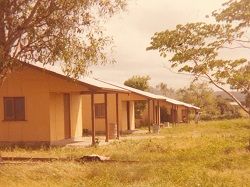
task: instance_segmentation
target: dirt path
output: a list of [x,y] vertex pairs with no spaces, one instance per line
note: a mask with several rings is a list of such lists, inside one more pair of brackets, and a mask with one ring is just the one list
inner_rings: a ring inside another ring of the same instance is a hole
[[[116,141],[133,140],[153,139],[162,139],[165,137],[157,134],[146,134],[144,135],[134,135],[122,136],[121,135],[120,140],[112,139],[114,140],[109,140],[109,142],[105,142],[105,136],[97,136],[99,142],[98,146],[103,146],[108,145]],[[83,148],[90,147],[92,145],[92,141],[91,137],[85,137],[81,140],[83,141],[79,141],[67,144],[66,147],[76,147]]]

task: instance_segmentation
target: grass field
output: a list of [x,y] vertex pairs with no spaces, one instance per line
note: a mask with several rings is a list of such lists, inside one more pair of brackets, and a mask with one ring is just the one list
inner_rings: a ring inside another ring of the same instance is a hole
[[103,163],[78,163],[73,161],[65,162],[60,161],[50,162],[12,164],[0,165],[0,187],[3,187],[50,186],[133,186],[137,187],[142,186],[207,186],[250,186],[250,149],[249,145],[250,131],[250,119],[205,122],[195,125],[185,125],[167,129],[163,129],[160,134],[166,138],[161,139],[129,140],[119,142],[115,142],[109,145],[95,148],[57,148],[33,150],[17,148],[13,149],[1,149],[1,156],[27,156],[58,157],[62,158],[66,157],[77,158],[87,154],[97,154],[109,156],[113,159],[120,161],[139,161],[129,163],[125,162]]

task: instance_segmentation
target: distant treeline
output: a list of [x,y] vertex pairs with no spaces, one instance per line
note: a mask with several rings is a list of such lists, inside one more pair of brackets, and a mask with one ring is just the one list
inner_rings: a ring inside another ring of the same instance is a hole
[[[201,108],[201,114],[200,116],[201,120],[229,119],[237,118],[245,116],[240,107],[233,100],[224,93],[217,92],[210,88],[207,83],[201,83],[195,82],[197,83],[192,83],[189,87],[176,90],[168,87],[166,83],[161,83],[153,87],[149,87],[149,91],[153,93],[164,95],[168,97],[192,104]],[[234,92],[233,93],[244,105],[249,107],[249,103],[247,99],[246,95],[240,93]]]

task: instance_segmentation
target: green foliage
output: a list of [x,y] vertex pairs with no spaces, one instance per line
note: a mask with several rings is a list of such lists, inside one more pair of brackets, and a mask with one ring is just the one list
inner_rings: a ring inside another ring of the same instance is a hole
[[167,84],[162,82],[155,86],[156,91],[158,90],[160,95],[161,95],[172,98],[176,98],[176,94],[174,89],[173,88],[169,88]]
[[230,105],[230,101],[226,100],[220,96],[216,96],[213,90],[209,87],[207,83],[192,83],[189,88],[186,88],[178,90],[178,94],[181,100],[185,102],[194,104],[195,106],[199,106],[201,109],[201,119],[204,120],[225,119],[229,119],[242,117],[241,116],[239,112],[239,109]]
[[250,5],[249,0],[241,0],[239,1],[235,0],[231,0],[226,3],[224,3],[224,5],[225,9],[217,11],[214,11],[213,14],[218,22],[225,21],[229,23],[237,23],[237,28],[241,28],[248,27],[250,26],[250,13],[249,15],[250,9]]
[[[249,176],[250,164],[248,147],[250,123],[248,119],[243,120],[230,120],[207,122],[202,122],[197,125],[193,124],[163,129],[159,134],[164,138],[149,138],[145,139],[116,141],[106,146],[100,146],[96,148],[82,148],[66,147],[35,150],[23,149],[15,148],[14,150],[2,149],[2,156],[56,157],[63,158],[67,157],[72,158],[78,158],[84,155],[95,154],[108,156],[119,162],[109,162],[83,163],[58,161],[46,163],[33,163],[3,164],[0,168],[0,183],[2,187],[9,186],[7,187],[17,186],[21,187],[32,186],[134,186],[224,186],[232,187],[243,186],[249,186],[250,181]],[[139,162],[121,162],[129,160]],[[140,135],[143,137],[149,135]]]
[[[195,75],[195,80],[206,77],[209,82],[213,84],[218,88],[222,90],[232,97],[240,106],[244,110],[248,113],[249,112],[238,100],[223,87],[226,83],[245,93],[249,93],[250,91],[248,86],[250,81],[249,78],[249,72],[246,67],[245,76],[241,76],[243,66],[247,66],[248,63],[246,59],[242,58],[235,60],[228,60],[220,59],[218,54],[222,48],[229,46],[235,41],[239,40],[243,36],[244,32],[230,24],[209,24],[201,22],[196,23],[190,23],[183,25],[177,25],[175,29],[155,33],[151,40],[151,44],[146,50],[158,50],[161,56],[168,58],[171,63],[173,68],[178,68],[178,72],[184,72]],[[245,11],[244,7],[236,6],[237,8],[230,11],[236,11],[234,15],[238,14],[238,11]],[[218,21],[222,19],[219,14],[214,13],[218,17]],[[249,1],[242,0],[241,2],[248,3],[247,7],[249,7]],[[249,17],[249,11],[245,13]],[[227,3],[230,7],[233,4]],[[230,16],[229,12],[228,16]]]
[[[137,75],[133,76],[124,82],[124,85],[134,88],[144,91],[148,90],[149,88],[149,80],[152,79],[148,76],[142,76]],[[147,101],[136,101],[135,104],[135,118],[140,120],[142,112],[145,110]]]
[[250,95],[249,93],[246,97],[245,102],[247,107],[250,109]]
[[144,91],[148,90],[149,88],[149,80],[151,79],[148,75],[146,76],[142,76],[136,75],[134,76],[133,76],[124,82],[124,85],[134,88]]
[[236,106],[234,106],[230,105],[230,100],[227,100],[221,97],[222,96],[217,96],[216,101],[217,108],[219,111],[219,116],[216,117],[219,119],[228,119],[237,118],[241,117],[241,115],[239,111],[239,108]]
[[190,85],[189,88],[186,88],[178,90],[178,94],[180,95],[180,99],[184,101],[185,102],[193,104],[201,108],[201,112],[205,115],[214,115],[218,114],[218,111],[216,109],[216,96],[214,95],[214,91],[210,88],[209,88],[207,83],[194,83]]
[[190,73],[196,76],[196,79],[200,77],[206,76],[209,80],[211,82],[217,85],[222,85],[230,83],[229,79],[235,72],[238,68],[247,63],[247,59],[230,60],[226,60],[218,59],[219,48],[220,49],[227,43],[231,42],[234,38],[234,29],[229,25],[210,24],[202,23],[190,23],[185,25],[177,25],[175,30],[168,30],[155,34],[152,38],[151,46],[146,49],[149,50],[158,50],[161,56],[166,57],[170,56],[170,62],[172,63],[172,67],[179,68],[178,71]]
[[246,94],[250,94],[249,89],[250,91],[250,62],[248,65],[244,66],[237,70],[232,74],[230,76],[228,79],[228,81],[234,90],[235,89],[240,90],[241,92]]
[[[217,22],[225,22],[230,24],[234,26],[235,28],[235,32],[239,33],[238,34],[238,37],[233,40],[238,43],[238,47],[250,49],[249,45],[250,41],[248,37],[244,35],[248,32],[248,29],[250,25],[250,5],[249,0],[242,0],[238,1],[234,0],[231,0],[224,4],[224,9],[216,11],[213,12],[213,16],[216,18]],[[231,76],[228,82],[233,88],[239,90],[243,93],[249,94],[250,86],[250,65],[249,63],[244,66],[242,66],[235,71]]]
[[102,0],[98,1],[94,0],[68,0],[66,1],[58,0],[0,0],[0,80],[4,78],[11,70],[18,67],[20,61],[27,63],[55,64],[59,62],[61,66],[66,74],[75,77],[88,72],[87,69],[91,64],[103,64],[114,61],[106,56],[106,47],[110,45],[112,39],[104,34],[102,26],[104,22],[118,11],[124,8],[126,0]]

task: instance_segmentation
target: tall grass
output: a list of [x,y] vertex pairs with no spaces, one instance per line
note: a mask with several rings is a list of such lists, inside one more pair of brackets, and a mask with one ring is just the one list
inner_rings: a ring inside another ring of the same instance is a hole
[[2,156],[20,156],[67,157],[76,158],[88,154],[94,153],[111,157],[112,159],[120,161],[128,160],[139,162],[88,163],[82,164],[71,161],[67,162],[35,163],[12,165],[0,165],[0,186],[59,186],[155,186],[249,186],[250,182],[250,153],[248,148],[249,144],[250,130],[250,121],[247,119],[233,120],[207,122],[203,122],[197,125],[194,124],[178,126],[170,129],[163,129],[160,135],[164,136],[164,139],[129,140],[119,142],[115,142],[107,146],[92,148],[54,148],[46,149],[44,148],[36,150],[18,148],[1,150]]

